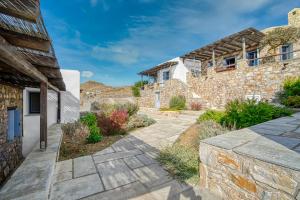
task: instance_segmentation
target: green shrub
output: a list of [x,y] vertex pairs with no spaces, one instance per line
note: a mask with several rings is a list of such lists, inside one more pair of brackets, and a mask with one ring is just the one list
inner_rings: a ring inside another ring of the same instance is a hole
[[100,141],[101,141],[102,137],[99,127],[97,127],[97,118],[95,114],[91,113],[87,113],[86,115],[82,116],[80,120],[83,124],[87,125],[90,132],[89,136],[86,138],[88,143],[96,143]]
[[169,108],[178,110],[182,110],[185,109],[186,105],[184,104],[186,104],[186,100],[184,96],[180,95],[178,96],[173,96],[170,101],[169,104]]
[[102,136],[100,132],[100,129],[96,126],[95,125],[90,127],[89,126],[90,132],[90,133],[88,137],[86,138],[88,143],[96,143],[102,140]]
[[206,112],[199,116],[199,118],[197,120],[198,123],[205,121],[210,121],[208,120],[214,121],[218,123],[221,123],[222,118],[224,117],[225,113],[221,111],[211,110],[207,110]]
[[289,78],[285,80],[283,88],[284,92],[284,94],[286,97],[291,96],[300,96],[300,77],[296,77],[298,78]]
[[133,95],[133,96],[138,97],[140,97],[140,90],[144,85],[148,84],[148,81],[139,81],[135,83],[134,86],[131,87]]
[[130,117],[128,122],[126,130],[127,129],[129,131],[137,128],[150,126],[151,125],[155,123],[156,121],[154,119],[150,118],[146,115],[141,114],[138,114],[134,115]]
[[221,118],[221,123],[230,128],[242,128],[252,126],[267,121],[284,116],[288,116],[292,114],[292,113],[289,109],[275,106],[266,102],[260,102],[258,103],[254,101],[249,100],[247,101],[242,101],[236,100],[227,104],[226,107],[225,116]]
[[196,184],[198,182],[199,176],[199,166],[198,151],[192,148],[189,148],[182,145],[176,144],[173,145],[166,148],[161,151],[158,157],[158,161],[174,176],[181,181],[187,181],[187,182]]
[[[198,141],[202,140],[219,135],[223,134],[229,131],[228,130],[228,129],[219,124],[214,121],[204,121],[199,124],[199,139]],[[198,143],[197,148],[199,145]]]
[[89,127],[90,127],[97,124],[97,119],[95,114],[91,113],[87,113],[86,115],[82,116],[80,120],[81,122]]
[[127,102],[129,103],[121,104],[116,104],[115,106],[116,110],[122,110],[127,112],[129,116],[132,116],[138,112],[139,108],[140,107],[136,104],[132,103]]
[[287,106],[296,108],[300,108],[300,96],[291,96],[287,97],[287,98],[283,100],[283,104]]

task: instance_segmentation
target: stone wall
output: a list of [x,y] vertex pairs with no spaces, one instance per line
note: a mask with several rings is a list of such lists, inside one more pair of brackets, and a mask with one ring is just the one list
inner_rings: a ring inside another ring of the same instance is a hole
[[272,101],[276,100],[276,97],[278,93],[282,88],[283,81],[288,77],[296,76],[300,76],[300,59],[296,59],[286,63],[278,62],[260,65],[256,67],[249,67],[243,60],[239,60],[237,68],[234,70],[229,71],[217,72],[212,68],[208,68],[207,75],[196,78],[189,76],[188,79],[189,90],[194,92],[199,96],[199,100],[203,105],[204,107],[215,108],[224,108],[227,102],[239,98],[244,100],[246,95],[260,95],[261,99]]
[[[17,138],[12,142],[7,142],[8,118],[7,109],[10,107],[18,107],[22,112],[22,89],[10,86],[0,84],[0,186],[10,174],[19,164],[23,158],[22,155],[22,138]],[[21,124],[22,122],[22,113],[20,113],[21,117]],[[21,126],[22,128],[22,123]]]
[[141,107],[145,107],[154,108],[155,106],[155,93],[158,92],[160,93],[160,106],[161,108],[165,108],[169,107],[169,102],[172,97],[175,96],[181,95],[186,97],[186,98],[190,95],[189,90],[186,84],[185,84],[179,80],[175,79],[170,79],[172,80],[167,81],[163,84],[160,84],[156,83],[152,85],[146,85],[144,90],[141,90],[141,97],[137,98],[137,101],[140,106]]
[[300,141],[298,132],[300,124],[300,114],[299,113],[291,117],[281,118],[248,128],[232,132],[207,139],[200,142],[200,187],[208,190],[223,199],[238,200],[296,200],[300,199]]

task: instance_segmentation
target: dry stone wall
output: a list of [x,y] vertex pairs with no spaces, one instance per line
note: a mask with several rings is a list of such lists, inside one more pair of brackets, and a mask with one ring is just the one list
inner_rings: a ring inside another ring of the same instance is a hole
[[[7,141],[8,119],[7,109],[10,107],[16,107],[22,111],[22,89],[0,84],[0,186],[10,174],[19,164],[23,158],[22,153],[22,138],[16,138],[14,141],[10,142]],[[20,118],[23,115],[20,113]],[[21,119],[22,124],[22,117]]]
[[141,90],[141,97],[137,98],[137,101],[141,108],[142,107],[147,107],[154,108],[155,106],[155,93],[159,92],[160,96],[160,106],[161,108],[165,108],[169,107],[169,102],[172,97],[175,96],[181,95],[186,97],[186,99],[189,95],[189,89],[186,84],[185,84],[179,80],[175,79],[171,79],[173,80],[166,81],[163,85],[159,84],[147,85],[144,90]]
[[300,60],[298,59],[287,63],[277,62],[256,66],[258,67],[249,67],[245,61],[241,60],[238,63],[237,69],[229,71],[217,72],[212,68],[207,69],[207,76],[203,76],[196,78],[188,76],[188,84],[190,88],[190,91],[194,91],[199,97],[199,101],[203,104],[204,107],[215,108],[224,108],[227,102],[239,98],[244,99],[246,95],[260,95],[261,99],[272,101],[276,100],[276,97],[282,88],[283,81],[288,77],[300,76]]

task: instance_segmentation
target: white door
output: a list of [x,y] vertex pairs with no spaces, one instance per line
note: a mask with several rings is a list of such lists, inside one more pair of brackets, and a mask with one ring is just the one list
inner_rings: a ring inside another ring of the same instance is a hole
[[160,92],[156,92],[155,95],[155,108],[160,108]]

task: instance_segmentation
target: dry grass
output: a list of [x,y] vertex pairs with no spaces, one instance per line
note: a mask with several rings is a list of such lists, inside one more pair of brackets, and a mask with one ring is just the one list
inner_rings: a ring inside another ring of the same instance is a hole
[[175,144],[166,148],[162,150],[158,158],[161,164],[176,178],[181,181],[187,182],[191,184],[197,184],[199,180],[199,152],[198,154],[200,140],[215,136],[229,131],[218,124],[212,121],[205,121],[198,124],[193,125],[182,134],[175,143]]

